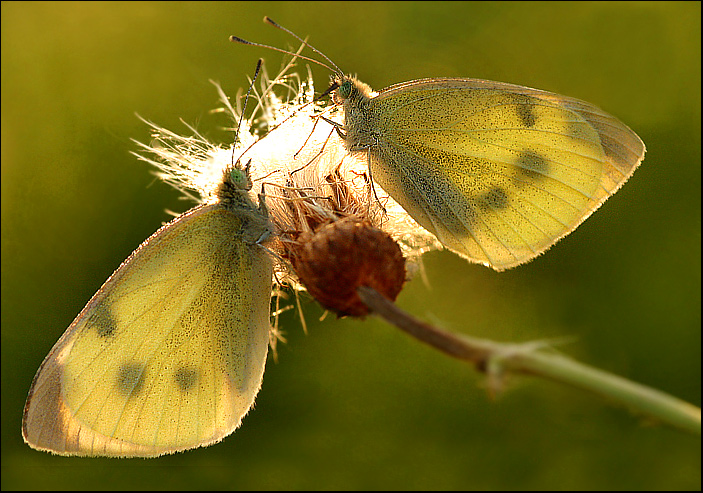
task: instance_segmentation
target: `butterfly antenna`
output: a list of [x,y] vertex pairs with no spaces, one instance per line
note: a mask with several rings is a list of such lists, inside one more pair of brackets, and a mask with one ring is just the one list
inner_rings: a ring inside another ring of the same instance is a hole
[[234,158],[236,146],[239,138],[239,132],[240,132],[249,97],[251,93],[254,84],[262,67],[263,59],[260,58],[257,63],[254,76],[251,81],[249,88],[245,97],[243,108],[241,113],[239,122],[235,130],[235,134],[233,147],[232,158],[232,168],[235,164]]
[[[314,59],[298,54],[294,53],[290,51],[267,45],[260,43],[252,42],[248,41],[236,36],[231,35],[229,39],[233,42],[237,42],[237,43],[265,48],[275,51],[290,55],[294,57],[303,59],[311,62],[321,66],[331,71],[331,72],[335,72],[335,69],[331,67],[326,64]],[[311,46],[305,41],[301,39],[300,41],[307,46]]]
[[344,74],[335,63],[328,57],[324,53],[317,49],[313,46],[300,38],[300,37],[290,30],[273,21],[270,17],[266,16],[264,18],[264,22],[273,26],[287,33],[295,38],[299,41],[305,44],[312,50],[316,53],[323,57],[326,61],[334,67],[334,70],[330,69],[331,71],[335,72],[340,75]]

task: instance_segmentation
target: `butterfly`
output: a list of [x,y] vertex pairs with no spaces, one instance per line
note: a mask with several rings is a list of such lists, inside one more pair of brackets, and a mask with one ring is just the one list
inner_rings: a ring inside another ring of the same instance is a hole
[[[615,117],[584,101],[518,85],[467,78],[429,78],[396,84],[376,93],[366,84],[344,73],[322,53],[310,47],[325,58],[332,66],[304,57],[333,71],[332,84],[323,95],[331,94],[334,102],[343,112],[343,124],[326,119],[336,127],[348,152],[366,160],[373,181],[398,202],[417,223],[434,235],[444,246],[470,261],[485,265],[499,271],[517,266],[536,257],[572,231],[625,183],[644,158],[645,145],[633,131]],[[289,33],[305,44],[301,38],[267,17],[266,22]],[[233,41],[264,47],[232,36]]]
[[252,405],[260,387],[268,350],[273,262],[261,244],[273,230],[261,195],[257,206],[248,195],[251,184],[247,169],[237,165],[225,171],[214,203],[197,206],[163,226],[132,253],[95,294],[51,350],[35,376],[25,407],[22,429],[24,440],[33,448],[63,455],[133,457],[152,457],[216,443],[235,430]]

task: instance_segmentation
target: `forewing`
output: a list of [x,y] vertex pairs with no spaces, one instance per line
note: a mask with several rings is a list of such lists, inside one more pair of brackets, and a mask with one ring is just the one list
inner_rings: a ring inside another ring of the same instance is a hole
[[574,229],[623,184],[643,159],[645,148],[640,138],[619,120],[586,102],[520,86],[473,79],[434,79],[404,83],[390,87],[371,100],[369,112],[373,128],[378,129],[378,144],[370,149],[372,177],[424,227],[436,235],[444,245],[471,260],[502,270],[532,259]]
[[27,401],[23,425],[23,437],[32,447],[66,455],[154,456],[192,448],[219,441],[235,429],[252,404],[259,389],[267,355],[272,264],[263,249],[242,240],[242,216],[219,205],[198,206],[160,229],[129,257],[95,295],[50,352],[37,373]]

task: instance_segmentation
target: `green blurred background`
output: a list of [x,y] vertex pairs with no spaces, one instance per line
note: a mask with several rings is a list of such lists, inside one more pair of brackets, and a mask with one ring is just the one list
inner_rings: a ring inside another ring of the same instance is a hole
[[[279,53],[228,43],[229,34],[281,47],[296,45],[287,35],[260,22],[265,14],[309,39],[341,67],[378,89],[400,81],[437,76],[485,78],[531,86],[591,101],[622,119],[642,137],[649,149],[644,163],[622,190],[575,232],[534,262],[501,274],[467,263],[449,252],[433,252],[424,258],[429,287],[419,278],[408,284],[397,303],[417,315],[455,331],[505,341],[574,337],[561,350],[587,362],[701,405],[700,288],[700,122],[700,3],[167,3],[30,3],[2,2],[2,489],[103,489],[700,489],[700,439],[644,421],[595,397],[545,381],[514,377],[498,399],[488,398],[480,375],[465,364],[446,358],[378,320],[318,320],[323,311],[312,301],[303,302],[310,332],[305,336],[292,310],[280,318],[289,342],[279,349],[279,362],[269,360],[262,391],[240,430],[216,446],[152,460],[67,459],[33,451],[22,443],[20,425],[25,395],[41,361],[81,308],[124,258],[168,218],[165,209],[183,211],[190,207],[131,155],[133,138],[148,142],[150,134],[135,112],[172,130],[185,131],[180,117],[220,143],[232,138],[218,128],[223,122],[207,113],[219,105],[210,79],[218,80],[233,96],[262,56],[273,73],[283,60]],[[324,89],[329,74],[315,66],[317,89]]]

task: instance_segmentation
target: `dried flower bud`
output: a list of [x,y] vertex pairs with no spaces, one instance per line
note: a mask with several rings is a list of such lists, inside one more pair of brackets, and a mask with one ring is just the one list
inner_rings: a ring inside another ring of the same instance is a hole
[[359,298],[356,292],[357,286],[371,286],[391,301],[395,300],[405,280],[405,260],[398,245],[388,234],[373,226],[370,222],[352,217],[347,217],[329,223],[312,232],[303,232],[288,248],[291,262],[299,279],[313,297],[325,307],[341,316],[363,317],[370,311]]

